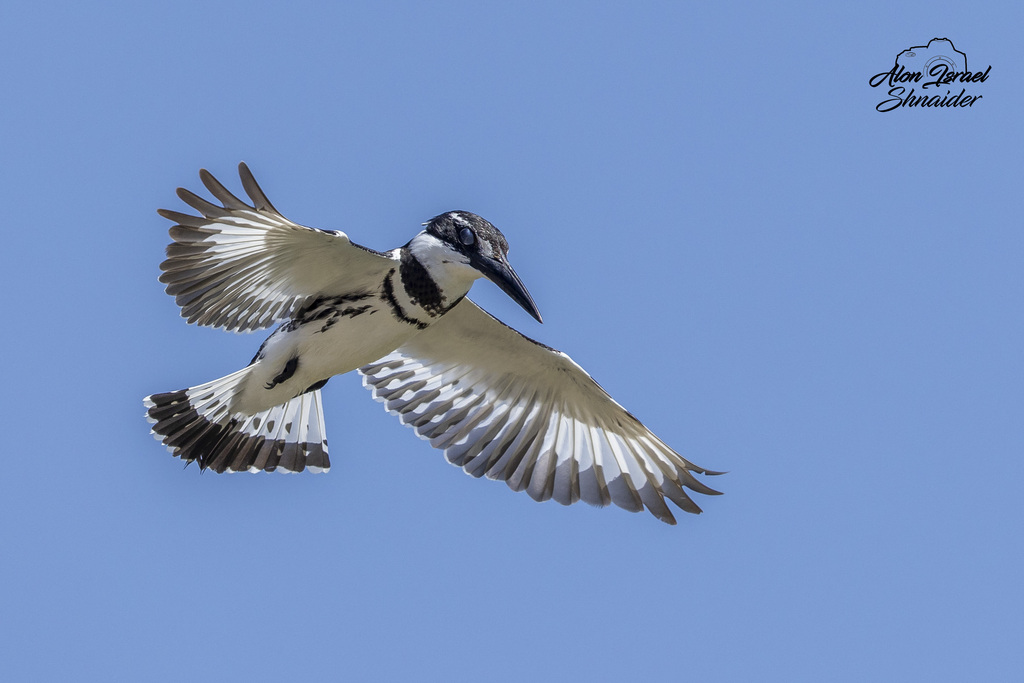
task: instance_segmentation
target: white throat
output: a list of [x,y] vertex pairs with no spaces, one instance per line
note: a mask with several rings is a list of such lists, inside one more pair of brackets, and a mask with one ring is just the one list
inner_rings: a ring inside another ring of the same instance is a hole
[[455,250],[431,234],[423,230],[413,238],[409,244],[409,251],[424,267],[432,278],[449,299],[461,296],[468,292],[473,282],[483,275],[470,265],[468,257]]

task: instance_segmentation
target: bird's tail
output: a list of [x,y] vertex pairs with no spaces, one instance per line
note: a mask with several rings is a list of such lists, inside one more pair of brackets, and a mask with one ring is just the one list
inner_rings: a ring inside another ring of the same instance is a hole
[[235,373],[202,385],[183,390],[151,395],[144,400],[153,435],[176,456],[187,462],[198,461],[200,468],[223,472],[274,470],[299,472],[307,468],[316,472],[325,472],[329,469],[328,446],[325,434],[320,389],[308,391],[280,405],[252,415],[230,412],[228,405],[245,380],[248,367]]

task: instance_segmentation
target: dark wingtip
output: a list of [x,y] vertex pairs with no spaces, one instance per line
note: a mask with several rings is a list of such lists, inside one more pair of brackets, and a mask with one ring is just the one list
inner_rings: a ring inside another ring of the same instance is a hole
[[280,215],[280,213],[269,200],[258,183],[246,163],[243,161],[238,164],[238,171],[243,187],[245,191],[253,202],[256,210],[267,211]]

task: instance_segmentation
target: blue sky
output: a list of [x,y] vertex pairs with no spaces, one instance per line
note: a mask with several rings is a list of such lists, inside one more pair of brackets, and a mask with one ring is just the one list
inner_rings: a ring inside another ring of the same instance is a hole
[[[0,479],[0,667],[14,680],[648,679],[726,681],[1013,680],[1022,669],[1022,516],[1024,240],[1019,207],[1024,94],[1019,34],[1024,12],[1017,3],[704,4],[664,3],[383,3],[359,9],[331,3],[182,3],[168,5],[7,2],[0,9],[0,179],[4,188],[5,470]],[[379,250],[402,245],[426,218],[455,207],[480,213],[505,231],[513,263],[545,317],[541,327],[487,281],[475,285],[472,298],[515,328],[569,353],[620,401],[686,458],[730,473],[713,483],[725,493],[673,527],[619,510],[539,504],[499,483],[470,479],[386,413],[351,376],[332,380],[324,395],[333,466],[328,476],[218,476],[183,467],[149,436],[140,398],[220,377],[248,362],[262,338],[187,326],[156,279],[169,226],[154,210],[181,209],[175,187],[200,188],[196,171],[205,166],[236,191],[237,161],[246,160],[279,210],[300,223],[344,231]],[[868,85],[903,49],[948,36],[976,70],[993,67],[972,108],[876,112],[885,93]]]

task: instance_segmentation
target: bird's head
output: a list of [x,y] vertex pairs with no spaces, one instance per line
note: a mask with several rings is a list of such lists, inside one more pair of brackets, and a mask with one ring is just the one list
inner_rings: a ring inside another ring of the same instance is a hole
[[508,243],[502,233],[488,221],[477,215],[466,211],[450,211],[437,216],[424,224],[426,234],[437,239],[444,250],[451,256],[450,263],[458,263],[473,269],[476,277],[483,276],[492,281],[539,322],[544,322],[531,296],[508,261]]

